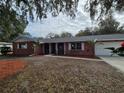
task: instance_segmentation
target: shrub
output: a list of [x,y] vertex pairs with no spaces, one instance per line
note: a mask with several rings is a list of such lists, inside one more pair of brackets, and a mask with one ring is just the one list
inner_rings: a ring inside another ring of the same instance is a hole
[[124,56],[124,47],[115,48],[113,47],[109,47],[104,49],[108,49],[111,50],[112,55],[115,54],[119,55],[120,56]]

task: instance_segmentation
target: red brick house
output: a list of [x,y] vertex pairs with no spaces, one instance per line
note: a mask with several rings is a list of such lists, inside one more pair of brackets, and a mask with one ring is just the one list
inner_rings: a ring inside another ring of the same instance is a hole
[[74,37],[61,38],[47,39],[34,39],[30,37],[26,36],[21,36],[15,39],[13,43],[13,51],[14,55],[19,56],[39,55],[45,55],[49,54],[56,55],[74,56],[87,57],[93,57],[97,55],[109,55],[112,53],[108,50],[104,48],[109,47],[117,47],[121,46],[121,43],[124,42],[124,34],[113,34],[111,35],[94,35],[90,36]]

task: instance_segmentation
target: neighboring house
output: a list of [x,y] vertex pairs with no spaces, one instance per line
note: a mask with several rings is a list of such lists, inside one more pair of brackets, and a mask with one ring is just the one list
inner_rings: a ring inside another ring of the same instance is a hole
[[122,42],[124,42],[124,34],[112,34],[110,35],[94,35],[90,36],[74,37],[59,38],[49,39],[41,39],[37,40],[27,36],[21,36],[15,39],[13,43],[13,51],[14,55],[20,56],[37,55],[45,55],[49,54],[58,55],[77,56],[84,57],[93,57],[99,55],[107,55],[105,56],[111,55],[111,51],[104,48],[111,47],[120,47]]
[[11,49],[12,50],[13,50],[12,43],[4,42],[0,42],[0,55],[1,53],[1,47],[10,47]]
[[12,43],[4,42],[0,42],[0,48],[5,46],[6,47],[10,47],[12,50]]

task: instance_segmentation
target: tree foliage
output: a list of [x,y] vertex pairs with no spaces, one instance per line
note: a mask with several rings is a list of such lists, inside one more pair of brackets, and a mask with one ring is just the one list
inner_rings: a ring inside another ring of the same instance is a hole
[[[47,18],[47,13],[50,12],[51,12],[52,15],[55,16],[59,15],[60,12],[66,13],[66,14],[71,16],[73,17],[75,16],[75,12],[76,12],[79,0],[1,0],[0,3],[5,4],[6,4],[6,6],[13,8],[12,4],[17,7],[16,8],[17,10],[21,10],[22,14],[25,15],[29,14],[31,19],[35,18],[33,16],[33,11],[36,11],[37,16],[39,19],[46,18]],[[86,10],[91,13],[90,14],[91,18],[93,18],[98,12],[100,17],[101,16],[102,16],[108,13],[112,10],[116,10],[120,11],[124,10],[124,0],[86,0],[85,9]],[[84,3],[83,0],[82,3]]]
[[27,16],[28,16],[29,13],[30,18],[33,19],[34,17],[33,13],[34,11],[39,19],[46,18],[47,18],[47,13],[49,12],[54,16],[60,15],[58,14],[61,12],[66,13],[66,14],[71,16],[75,16],[75,12],[78,5],[78,0],[1,0],[0,3],[0,5],[6,6],[9,10],[10,8],[14,10],[16,11],[14,12],[20,11],[22,15]]
[[19,15],[16,10],[13,10],[15,9],[11,7],[14,5],[12,5],[14,1],[12,0],[13,1],[9,0],[1,0],[0,3],[0,41],[10,41],[15,37],[22,33],[23,33],[25,26],[26,28],[27,21],[25,17],[26,16]]
[[73,35],[71,33],[67,32],[62,32],[60,36],[60,37],[64,38],[65,37],[73,37]]
[[98,27],[96,27],[93,29],[92,29],[89,27],[85,28],[84,30],[81,30],[75,35],[78,36],[93,35],[97,35],[110,34],[117,34],[124,33],[124,26],[122,26],[124,25],[120,26],[120,23],[114,19],[112,15],[108,15],[105,19],[100,21],[98,25]]
[[82,36],[92,35],[91,28],[86,27],[84,30],[80,30],[75,36],[77,37]]
[[85,10],[91,13],[90,14],[91,19],[94,19],[95,15],[99,14],[99,15],[98,19],[102,17],[112,11],[123,11],[124,9],[124,0],[87,0],[85,7]]
[[94,33],[99,34],[109,34],[120,33],[124,33],[124,27],[119,25],[121,24],[113,18],[112,15],[109,15],[109,16],[105,18],[105,19],[100,21],[98,25],[99,27],[97,31]]
[[[8,41],[15,37],[19,34],[23,32],[27,24],[27,20],[28,16],[33,22],[34,17],[34,13],[36,14],[38,19],[48,18],[47,17],[48,12],[49,12],[53,15],[51,16],[55,16],[59,15],[60,12],[64,13],[72,17],[73,19],[75,16],[75,14],[77,10],[78,2],[80,0],[0,0],[0,36],[1,36],[0,40],[3,41]],[[123,11],[124,9],[124,0],[87,0],[85,7],[85,10],[89,12],[92,20],[93,18],[94,20],[94,16],[98,14],[99,14],[99,18],[100,18],[104,15],[108,14],[111,10],[116,10]],[[82,3],[84,3],[83,1]]]
[[58,34],[52,33],[51,32],[47,34],[45,38],[53,39],[54,38],[59,38],[60,36]]
[[60,34],[58,34],[52,33],[51,32],[47,34],[46,37],[47,38],[51,38],[49,39],[56,38],[61,38],[68,37],[72,37],[73,35],[71,33],[67,32],[63,32]]
[[[31,19],[35,18],[33,16],[33,12],[35,11],[37,16],[39,19],[46,18],[47,18],[47,13],[49,12],[54,16],[60,15],[58,14],[61,12],[62,12],[66,14],[72,16],[70,17],[75,17],[75,13],[77,10],[77,8],[79,0],[1,0],[0,3],[0,8],[4,7],[3,6],[10,10],[14,10],[17,14],[17,11],[21,12],[22,15],[27,16],[29,13],[29,15]],[[109,13],[109,11],[114,10],[118,10],[120,11],[124,9],[124,0],[87,0],[85,7],[85,11],[86,10],[91,13],[90,14],[91,18],[92,18],[99,12],[100,12],[100,16],[104,15],[105,14]],[[83,0],[82,3],[84,3]]]
[[48,11],[49,12],[53,15],[51,16],[55,16],[59,15],[60,12],[62,12],[72,17],[75,17],[75,14],[76,8],[78,4],[78,0],[0,0],[0,40],[3,41],[9,41],[11,40],[17,36],[21,33],[23,33],[26,26],[28,22],[27,23],[28,16],[32,22],[34,18],[34,11],[37,16],[37,18],[41,20],[41,19],[46,18],[47,18]]
[[33,36],[28,32],[23,32],[22,35],[32,36],[31,37]]

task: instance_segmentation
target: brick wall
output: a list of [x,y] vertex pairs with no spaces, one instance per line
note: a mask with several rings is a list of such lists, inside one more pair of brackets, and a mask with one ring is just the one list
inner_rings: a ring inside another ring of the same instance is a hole
[[69,43],[65,43],[65,49],[66,47],[65,51],[65,55],[70,56],[84,57],[94,57],[95,56],[94,53],[94,45],[92,44],[90,44],[86,42],[84,44],[84,50],[69,50],[68,46],[69,48]]
[[87,57],[88,56],[95,56],[95,52],[94,45],[89,43],[85,42],[85,45],[84,48],[85,46],[84,53]]
[[41,45],[36,45],[35,48],[36,48],[34,54],[37,55],[43,55],[43,44],[39,44]]
[[[35,43],[31,42],[14,42],[13,45],[13,54],[17,56],[26,56],[34,54],[34,49],[33,44]],[[27,43],[27,49],[18,49],[17,46],[19,43],[23,43],[21,44],[26,43]]]
[[[43,44],[38,45],[36,44],[34,48],[34,43],[32,42],[16,42],[14,43],[13,44],[13,54],[17,56],[21,56],[36,55],[43,55],[44,53],[44,49],[43,51],[44,47],[43,49]],[[94,45],[92,44],[90,44],[86,42],[84,44],[84,50],[69,50],[69,43],[65,43],[65,55],[70,56],[85,57],[93,57],[94,55]],[[18,49],[17,46],[18,43],[23,43],[21,44],[26,43],[27,43],[27,49]]]

